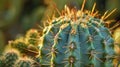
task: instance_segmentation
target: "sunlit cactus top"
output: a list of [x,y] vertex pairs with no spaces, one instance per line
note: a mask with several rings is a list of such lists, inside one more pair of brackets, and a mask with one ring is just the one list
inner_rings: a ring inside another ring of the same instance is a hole
[[98,23],[102,24],[100,23],[105,23],[110,24],[107,22],[102,22],[105,20],[113,14],[116,10],[116,8],[114,9],[110,12],[106,11],[100,18],[99,14],[100,16],[99,11],[97,11],[95,10],[96,4],[97,3],[94,3],[93,8],[90,10],[84,10],[84,5],[85,7],[86,0],[84,0],[82,6],[80,10],[78,10],[75,8],[70,9],[66,4],[64,10],[63,10],[60,12],[55,6],[55,9],[60,16],[61,17],[56,18],[55,15],[56,14],[53,14],[52,19],[48,16],[48,22],[47,20],[48,24],[54,23],[53,22],[53,21],[62,19],[63,20],[69,21],[69,20],[75,23],[76,21],[76,23],[85,22],[89,21],[91,18],[95,18],[100,20],[100,22]]

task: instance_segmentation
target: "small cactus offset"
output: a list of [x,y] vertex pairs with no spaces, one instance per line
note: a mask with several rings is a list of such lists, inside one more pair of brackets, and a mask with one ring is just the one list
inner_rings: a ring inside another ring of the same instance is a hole
[[32,59],[27,57],[22,57],[15,63],[15,67],[41,67],[39,63]]
[[14,51],[13,49],[5,53],[4,57],[6,58],[3,60],[4,64],[5,67],[14,67],[15,62],[19,59],[19,54],[15,49]]
[[20,51],[20,53],[25,54],[31,56],[35,56],[39,55],[38,47],[37,47],[39,43],[39,37],[40,39],[38,31],[36,29],[32,29],[27,32],[25,37],[21,37],[17,39],[14,41],[10,41],[9,45],[13,48],[14,48]]
[[33,61],[32,60],[25,57],[26,58],[22,58],[20,59],[16,62],[15,67],[33,67],[32,64]]
[[34,29],[32,29],[28,31],[26,35],[27,42],[32,45],[36,45],[36,47],[39,43],[39,39],[40,37],[38,31],[39,30]]

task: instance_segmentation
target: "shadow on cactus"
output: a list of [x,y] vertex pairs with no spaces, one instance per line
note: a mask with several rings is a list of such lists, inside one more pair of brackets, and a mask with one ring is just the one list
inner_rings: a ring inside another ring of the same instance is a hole
[[[26,57],[31,57],[41,65],[41,67],[118,67],[119,65],[119,60],[116,61],[116,59],[119,59],[119,55],[117,55],[114,49],[114,41],[111,35],[111,30],[104,25],[108,24],[106,21],[106,19],[117,9],[115,9],[108,14],[108,12],[104,12],[106,13],[100,18],[98,18],[98,11],[95,11],[96,2],[93,6],[92,11],[84,10],[84,8],[86,0],[84,0],[80,11],[74,8],[73,9],[69,9],[69,7],[65,6],[65,9],[61,12],[58,11],[58,9],[56,9],[57,11],[60,15],[60,17],[56,18],[53,15],[52,20],[49,17],[47,22],[49,23],[44,29],[41,37],[39,34],[40,33],[36,31],[38,30],[30,30],[26,35],[26,36],[11,42],[10,45],[13,48],[15,48],[20,51],[21,54],[26,55],[28,56]],[[29,63],[28,61],[23,61],[23,60],[18,63],[25,65],[24,64],[29,65],[29,66],[26,67],[32,67]],[[25,66],[21,66],[24,67],[25,67]]]

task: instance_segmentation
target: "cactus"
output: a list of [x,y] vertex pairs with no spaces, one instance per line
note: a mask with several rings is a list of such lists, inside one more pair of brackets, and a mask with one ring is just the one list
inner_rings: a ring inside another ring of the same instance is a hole
[[18,50],[23,54],[25,54],[25,55],[34,57],[40,54],[39,53],[37,46],[39,43],[39,34],[37,30],[36,29],[32,29],[27,32],[25,37],[21,37],[17,39],[14,41],[10,41],[9,45],[13,48],[17,49]]
[[20,59],[16,62],[15,67],[32,67],[32,60],[25,57]]
[[19,53],[15,50],[12,49],[12,50],[6,52],[4,56],[6,58],[3,60],[4,62],[5,67],[13,67],[15,63],[19,58]]
[[58,12],[61,16],[59,18],[55,18],[51,20],[48,20],[49,25],[45,27],[43,34],[43,35],[41,38],[41,43],[39,44],[40,56],[41,62],[40,62],[43,66],[50,67],[88,67],[113,67],[115,66],[113,63],[115,56],[114,45],[114,41],[111,35],[110,29],[105,26],[106,22],[103,20],[106,20],[116,9],[113,10],[110,14],[106,15],[106,11],[105,13],[101,18],[101,19],[95,17],[98,17],[97,11],[96,13],[94,10],[96,4],[94,4],[92,11],[84,11],[83,9],[85,5],[85,1],[87,0],[84,0],[83,3],[81,10],[71,9],[71,10],[66,6],[65,5],[65,9],[61,15],[59,12]]
[[38,30],[34,29],[32,29],[28,31],[26,35],[27,42],[32,45],[36,45],[37,46],[39,42],[39,35]]
[[20,39],[16,39],[15,41],[10,41],[10,43],[9,43],[12,47],[17,49],[22,53],[24,53],[25,49],[27,49],[28,43],[27,45],[24,41],[23,43],[24,39],[22,38],[18,38]]
[[[0,67],[40,67],[40,65],[36,59],[38,59],[34,57],[30,58],[28,58],[30,57],[26,55],[21,53],[21,54],[19,54],[20,52],[15,49],[10,49],[12,50],[6,50],[5,53],[2,53],[5,55],[1,56],[0,61]],[[10,46],[6,48],[12,48]]]

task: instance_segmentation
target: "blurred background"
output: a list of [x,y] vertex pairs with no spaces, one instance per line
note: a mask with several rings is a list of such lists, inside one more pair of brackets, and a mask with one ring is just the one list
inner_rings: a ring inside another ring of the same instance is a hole
[[[0,48],[3,48],[1,49],[0,50],[1,52],[2,50],[3,49],[6,44],[7,46],[8,41],[10,40],[14,40],[16,38],[25,34],[27,30],[31,29],[32,28],[36,28],[40,30],[41,30],[38,25],[43,26],[45,20],[47,20],[47,15],[51,17],[55,11],[55,9],[53,5],[57,4],[56,5],[56,7],[61,11],[64,7],[65,4],[69,6],[70,8],[75,7],[78,9],[80,9],[82,4],[83,0],[0,0]],[[114,26],[114,24],[117,24],[115,23],[118,22],[119,22],[120,18],[120,0],[87,0],[87,2],[85,6],[85,10],[86,9],[92,10],[91,9],[95,1],[97,4],[96,9],[96,11],[97,9],[102,16],[106,10],[109,10],[109,12],[113,10],[115,8],[117,8],[117,10],[113,15],[108,18],[108,19],[113,20],[113,18],[117,22],[113,22],[110,26]],[[115,28],[116,29],[118,26]]]

